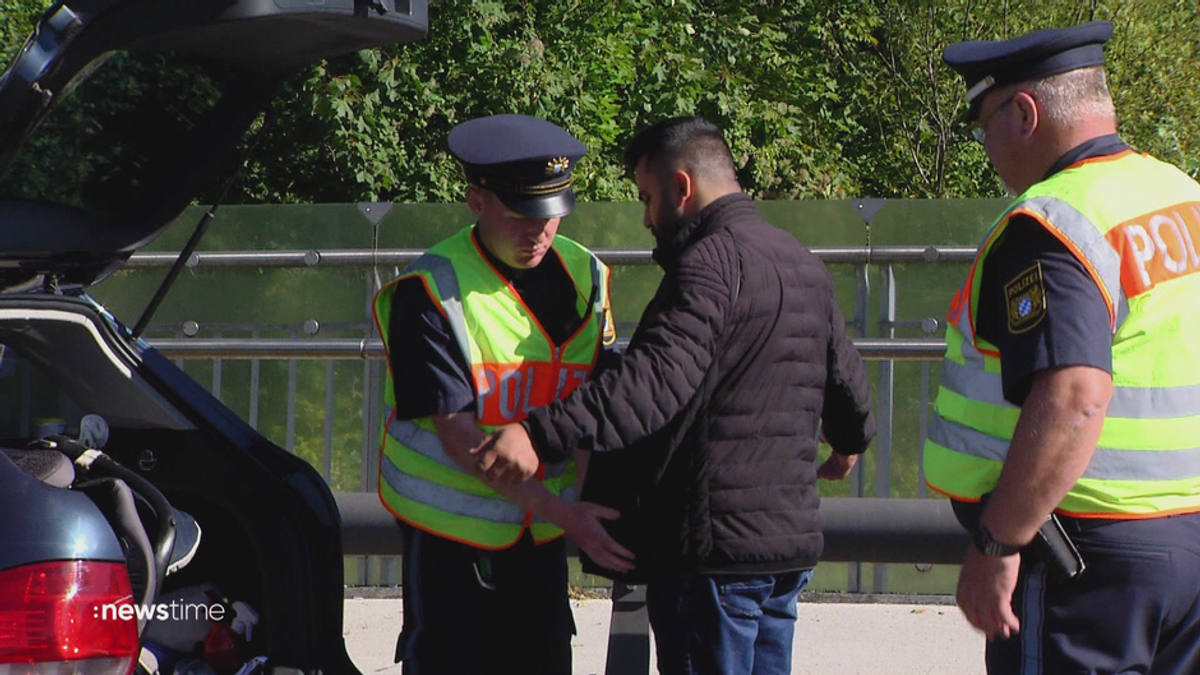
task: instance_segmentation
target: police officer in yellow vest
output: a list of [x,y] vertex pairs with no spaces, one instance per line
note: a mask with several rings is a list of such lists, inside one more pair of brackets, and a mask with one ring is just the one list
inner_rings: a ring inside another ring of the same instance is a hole
[[1107,21],[1072,27],[1039,31],[1002,42],[961,42],[945,48],[944,60],[965,78],[974,133],[1015,199],[985,236],[975,262],[948,315],[947,352],[924,460],[928,484],[953,500],[955,511],[975,537],[960,574],[957,599],[967,619],[988,636],[988,673],[1199,673],[1200,662],[1200,348],[1200,185],[1174,167],[1132,150],[1120,140],[1105,79],[1103,45],[1113,32]]
[[574,501],[587,460],[540,466],[537,479],[518,486],[489,485],[472,468],[468,453],[494,427],[523,419],[532,408],[560,399],[590,377],[599,357],[616,340],[608,300],[609,269],[584,247],[556,233],[561,219],[574,209],[572,169],[587,149],[564,130],[545,120],[519,115],[498,115],[469,121],[454,127],[448,138],[449,151],[462,163],[469,186],[465,197],[478,222],[432,247],[375,297],[375,311],[389,361],[379,487],[380,500],[396,516],[404,534],[404,624],[395,655],[407,674],[516,673],[570,675],[574,626],[568,598],[564,530],[587,551],[625,570],[632,566],[631,554],[609,537],[599,520],[617,518],[616,510]]

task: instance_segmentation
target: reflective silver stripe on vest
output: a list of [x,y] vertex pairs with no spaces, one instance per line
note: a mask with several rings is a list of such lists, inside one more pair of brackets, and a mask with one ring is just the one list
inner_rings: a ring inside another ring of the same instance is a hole
[[[1180,480],[1200,476],[1200,447],[1169,451],[1121,450],[1101,447],[1097,448],[1082,477],[1097,480]],[[936,413],[932,416],[929,431],[929,438],[941,446],[964,455],[1003,462],[1007,454],[1010,442],[948,421]]]
[[1053,227],[1066,236],[1094,267],[1114,304],[1115,322],[1114,331],[1121,326],[1128,313],[1128,302],[1120,282],[1121,262],[1119,254],[1096,227],[1080,212],[1063,200],[1046,196],[1042,196],[1023,201],[1019,205],[1043,216]]
[[[983,371],[985,355],[974,345],[974,334],[968,319],[961,318],[956,326],[964,336],[963,342],[961,346],[961,354],[968,365],[974,364],[981,371]],[[967,314],[964,310],[963,314]]]
[[448,513],[504,524],[519,524],[524,522],[525,512],[520,506],[501,498],[494,499],[466,494],[453,488],[441,485],[406,473],[396,467],[385,454],[380,465],[381,474],[391,488],[404,497]]
[[[1200,385],[1149,388],[1129,387],[1115,387],[1106,413],[1106,417],[1140,419],[1167,419],[1200,416]],[[1003,397],[1001,374],[988,373],[969,364],[961,364],[946,359],[942,366],[941,385],[954,392],[974,401],[1006,407],[1015,407]]]
[[[393,419],[390,423],[387,431],[389,436],[406,447],[431,460],[461,473],[466,473],[445,451],[439,436],[434,432],[423,428],[411,421]],[[547,480],[560,477],[565,473],[568,463],[564,461],[545,465],[544,479]],[[386,413],[388,419],[391,419],[391,412],[389,409]]]
[[429,272],[434,280],[441,298],[441,304],[451,326],[452,331],[467,363],[471,363],[471,356],[461,293],[453,263],[447,258],[439,255],[426,253],[416,260],[405,270],[406,273],[421,271]]
[[604,295],[602,267],[599,259],[592,255],[590,261],[590,265],[592,278],[593,298],[593,316],[600,322],[601,330],[603,330]]
[[947,420],[935,411],[931,416],[928,432],[928,438],[939,445],[966,455],[999,462],[1003,462],[1007,454],[1010,443],[1008,440],[994,437]]
[[466,473],[445,451],[439,436],[435,433],[419,426],[412,421],[404,420],[392,420],[388,427],[388,435],[401,444],[417,453],[442,465],[461,473]]

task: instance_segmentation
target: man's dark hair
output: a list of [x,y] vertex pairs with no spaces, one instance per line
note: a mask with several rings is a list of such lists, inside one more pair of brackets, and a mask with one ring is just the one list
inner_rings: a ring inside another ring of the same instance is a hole
[[645,157],[648,166],[657,171],[664,168],[685,170],[697,176],[713,180],[723,180],[736,181],[736,170],[731,152],[719,128],[705,119],[693,115],[663,120],[637,133],[627,146],[624,156],[627,172],[632,177],[639,162]]

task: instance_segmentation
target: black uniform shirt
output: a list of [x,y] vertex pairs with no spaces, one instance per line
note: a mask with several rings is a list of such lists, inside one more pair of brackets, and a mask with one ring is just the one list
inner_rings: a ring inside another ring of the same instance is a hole
[[[1031,218],[1018,216],[1010,222],[990,251],[984,265],[976,321],[976,331],[980,337],[995,345],[1000,351],[1004,396],[1011,403],[1020,406],[1029,393],[1034,373],[1049,368],[1078,365],[1092,366],[1112,373],[1111,329],[1108,308],[1098,287],[1081,262],[1051,233]],[[1129,148],[1117,135],[1092,139],[1069,151],[1052,166],[1046,178],[1084,159],[1115,154]],[[1038,295],[1045,299],[1039,305]]]
[[[420,281],[414,278],[395,284],[389,330],[389,351],[398,420],[475,410],[475,391],[471,371],[446,319],[436,307]],[[562,345],[580,328],[585,318],[578,312],[576,287],[556,254],[548,253],[536,268],[525,270],[513,269],[502,263],[484,247],[476,228],[471,235],[489,261],[510,283],[544,328],[555,345]],[[611,313],[606,310],[605,342],[609,344]]]

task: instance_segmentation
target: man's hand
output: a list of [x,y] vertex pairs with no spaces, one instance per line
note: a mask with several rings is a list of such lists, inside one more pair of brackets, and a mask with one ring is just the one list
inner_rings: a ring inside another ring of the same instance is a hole
[[476,458],[476,468],[486,481],[501,484],[516,484],[529,479],[537,472],[540,461],[524,428],[518,424],[510,424],[502,427],[488,437],[477,447],[471,449],[470,454]]
[[595,562],[604,567],[619,572],[630,572],[634,567],[634,554],[611,537],[603,526],[600,520],[617,520],[621,514],[615,509],[588,502],[579,502],[568,505],[566,514],[560,526]]
[[1016,586],[1020,561],[1020,554],[1002,557],[986,556],[972,545],[961,569],[957,590],[957,602],[969,623],[986,634],[988,639],[1007,639],[1020,631],[1020,624],[1012,609],[1011,601]]
[[858,460],[858,455],[843,455],[836,452],[831,452],[830,457],[817,469],[817,476],[820,479],[833,480],[842,480],[848,476]]

